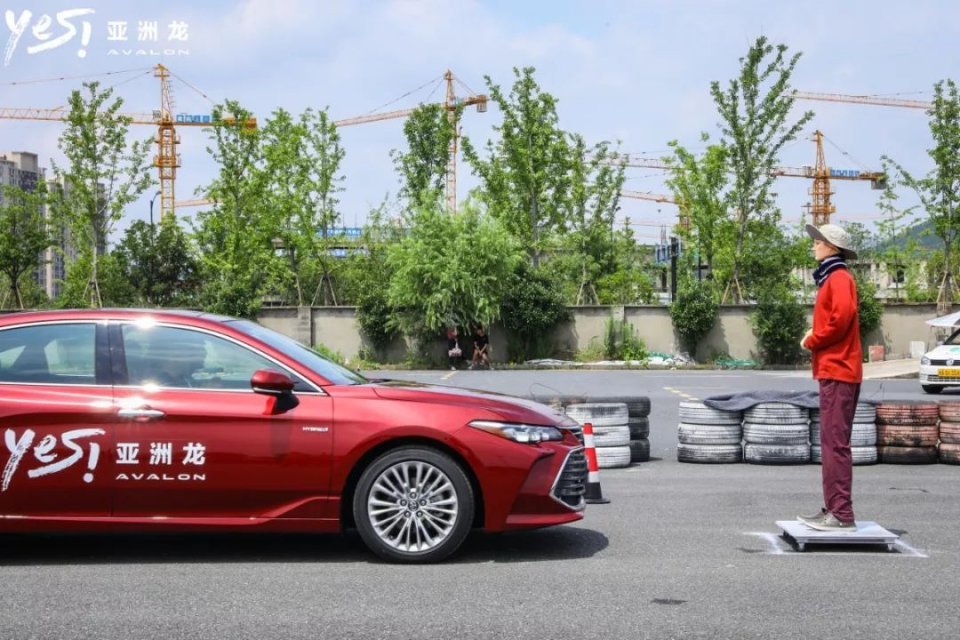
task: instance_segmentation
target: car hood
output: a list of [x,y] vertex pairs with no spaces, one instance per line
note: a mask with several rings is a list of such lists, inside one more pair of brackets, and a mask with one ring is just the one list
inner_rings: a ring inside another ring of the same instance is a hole
[[960,364],[960,345],[941,345],[926,353],[925,356],[931,359],[942,360],[954,359],[959,366]]
[[490,392],[401,381],[384,381],[373,384],[373,390],[378,396],[390,400],[447,404],[469,408],[484,409],[498,414],[505,420],[511,422],[545,425],[572,424],[567,417],[540,403],[531,400]]

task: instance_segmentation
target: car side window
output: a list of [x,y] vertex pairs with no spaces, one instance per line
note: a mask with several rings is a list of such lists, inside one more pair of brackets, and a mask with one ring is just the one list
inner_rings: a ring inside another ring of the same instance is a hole
[[128,375],[128,384],[137,386],[150,384],[162,387],[231,390],[250,390],[250,377],[257,369],[278,369],[277,365],[264,357],[236,343],[208,333],[182,328],[163,326],[144,326],[128,324],[121,327]]
[[0,331],[0,382],[14,382],[74,385],[82,384],[91,385],[96,384],[96,360],[95,356],[96,326],[92,323],[58,323],[13,328]]

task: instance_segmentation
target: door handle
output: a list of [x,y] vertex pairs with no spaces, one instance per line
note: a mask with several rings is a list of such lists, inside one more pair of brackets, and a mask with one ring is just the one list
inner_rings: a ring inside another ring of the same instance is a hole
[[118,412],[118,416],[122,418],[131,419],[137,421],[149,421],[159,419],[165,417],[165,413],[163,411],[146,408],[137,408],[135,409],[120,409]]

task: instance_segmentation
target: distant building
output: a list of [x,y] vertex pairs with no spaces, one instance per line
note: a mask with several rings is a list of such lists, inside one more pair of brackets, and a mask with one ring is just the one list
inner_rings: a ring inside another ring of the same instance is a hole
[[[46,170],[40,166],[38,155],[30,152],[0,152],[0,185],[14,185],[31,192],[36,189],[41,180],[45,180],[49,193],[63,192],[67,187],[60,181],[46,176]],[[50,226],[57,239],[56,244],[43,251],[40,257],[40,263],[34,274],[35,281],[51,300],[60,295],[62,284],[66,276],[66,262],[76,258],[77,252],[70,242],[69,231],[63,226],[56,228]],[[52,215],[50,207],[44,207],[42,213],[49,222]],[[105,242],[101,249],[105,251]]]

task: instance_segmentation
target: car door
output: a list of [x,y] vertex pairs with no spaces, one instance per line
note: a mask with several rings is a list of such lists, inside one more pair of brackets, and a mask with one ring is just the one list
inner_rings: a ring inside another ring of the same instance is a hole
[[105,327],[92,321],[79,322],[50,322],[8,327],[0,330],[0,467],[0,516],[76,517],[104,517],[110,515],[112,481],[108,471],[112,433],[111,386]]
[[121,322],[110,327],[110,340],[118,384],[114,391],[119,419],[116,428],[114,469],[114,515],[120,517],[217,518],[322,518],[331,516],[329,491],[332,439],[332,399],[302,379],[295,378],[295,404],[286,399],[253,392],[249,382],[254,371],[267,368],[285,370],[281,364],[237,340],[208,330],[165,324]]

